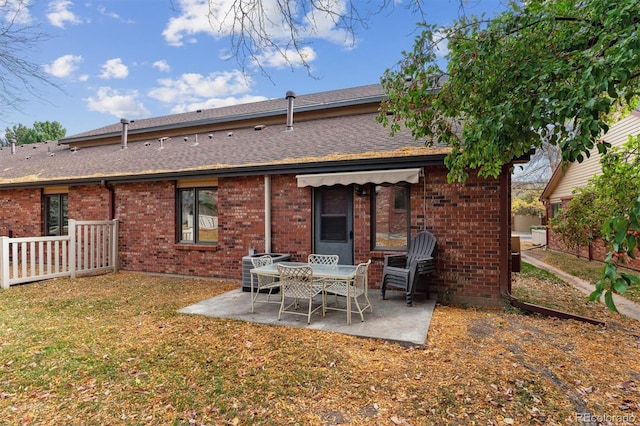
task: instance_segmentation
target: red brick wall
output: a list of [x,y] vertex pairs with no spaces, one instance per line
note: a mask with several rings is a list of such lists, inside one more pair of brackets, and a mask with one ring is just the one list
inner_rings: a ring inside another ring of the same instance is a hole
[[86,185],[70,187],[68,195],[68,218],[76,220],[112,220],[110,208],[111,209],[109,188],[101,185]]
[[[311,252],[312,240],[312,190],[308,187],[301,188],[297,187],[297,181],[293,175],[281,175],[272,177],[272,253],[288,253],[293,261],[306,261],[307,257]],[[262,205],[258,217],[262,217],[264,209],[264,197],[261,197]],[[264,191],[265,187],[261,186],[260,190]]]
[[[259,253],[265,251],[264,200],[264,176],[219,178],[218,194],[219,216],[219,243],[215,246],[176,243],[176,187],[174,181],[117,184],[112,188],[96,185],[72,187],[69,192],[69,218],[79,220],[103,220],[110,219],[112,190],[115,217],[120,221],[119,247],[121,269],[133,271],[224,278],[240,280],[242,276],[242,259],[252,247]],[[438,238],[437,267],[430,285],[431,295],[443,301],[480,304],[502,304],[499,283],[500,243],[500,226],[509,226],[509,218],[500,218],[499,202],[500,190],[497,179],[486,180],[472,177],[464,184],[448,184],[446,178],[447,170],[443,166],[427,168],[425,178],[411,187],[411,234],[427,229]],[[288,253],[294,261],[303,261],[312,250],[312,188],[298,188],[295,175],[276,175],[271,177],[272,197],[272,222],[271,253]],[[4,233],[11,228],[16,236],[41,235],[41,190],[0,191],[0,204],[5,207],[1,226]],[[355,264],[371,258],[370,285],[379,289],[385,255],[395,252],[371,251],[371,213],[370,196],[354,196],[354,244]]]
[[43,227],[42,220],[42,198],[40,189],[16,189],[14,190],[4,190],[0,191],[0,235],[4,236],[23,237],[41,236]]
[[[175,211],[175,184],[172,180],[163,182],[151,182],[114,185],[115,218],[119,220],[119,235],[120,267],[125,270],[174,274],[184,273],[185,274],[204,275],[204,270],[200,268],[191,268],[191,259],[200,258],[200,253],[190,253],[184,252],[180,257],[175,248],[175,230],[176,226]],[[184,260],[185,256],[187,260],[186,265]]]
[[[121,268],[126,270],[237,279],[242,279],[242,259],[252,247],[259,253],[265,251],[264,196],[264,176],[220,179],[218,189],[219,219],[219,243],[215,246],[210,246],[176,243],[175,230],[175,186],[173,182],[115,185],[117,217],[120,221],[120,246]],[[309,188],[298,188],[294,176],[273,176],[271,180],[272,190],[272,238],[271,252],[291,254],[292,260],[304,260],[309,253],[311,232],[311,205]]]
[[436,275],[432,278],[431,291],[441,300],[461,303],[484,304],[503,304],[499,286],[500,266],[500,226],[508,226],[509,217],[501,218],[499,201],[500,189],[498,179],[484,179],[472,176],[463,184],[449,184],[446,179],[447,169],[443,166],[426,169],[426,186],[422,182],[411,187],[412,209],[412,228],[417,232],[424,227],[435,235],[438,241]]

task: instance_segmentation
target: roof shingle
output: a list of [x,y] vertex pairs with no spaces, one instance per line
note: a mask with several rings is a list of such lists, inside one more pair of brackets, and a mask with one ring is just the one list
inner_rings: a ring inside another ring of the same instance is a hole
[[[286,105],[281,125],[271,125],[259,130],[247,127],[226,131],[201,132],[197,134],[198,144],[194,146],[196,134],[186,132],[187,142],[181,137],[175,137],[162,143],[156,138],[128,143],[124,149],[117,143],[80,148],[74,152],[68,145],[51,142],[17,147],[15,156],[8,147],[0,150],[0,187],[41,185],[132,178],[142,178],[161,175],[188,175],[196,171],[210,171],[211,176],[220,175],[235,170],[263,169],[267,166],[294,166],[302,164],[321,165],[329,161],[351,162],[365,158],[379,159],[382,164],[390,157],[406,158],[441,155],[447,151],[442,148],[425,149],[423,141],[414,141],[409,131],[403,130],[391,138],[389,130],[376,122],[377,112],[316,119],[295,123],[292,131],[286,131]],[[306,96],[316,105],[324,99],[333,102],[338,99],[355,98],[353,90],[340,93],[326,93]],[[225,108],[217,113],[223,115],[242,110],[265,110],[266,103],[258,106],[250,104]],[[362,93],[379,97],[379,86],[366,86]],[[169,118],[161,117],[151,122],[156,123]],[[287,104],[284,99],[276,102]],[[121,132],[121,123],[117,127]]]

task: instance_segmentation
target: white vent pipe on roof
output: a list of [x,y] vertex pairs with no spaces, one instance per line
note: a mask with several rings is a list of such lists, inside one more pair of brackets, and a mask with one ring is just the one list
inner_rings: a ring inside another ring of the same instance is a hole
[[294,100],[296,96],[294,92],[292,91],[287,91],[285,99],[287,99],[288,103],[287,108],[287,113],[286,130],[289,131],[293,130],[293,108]]
[[123,118],[119,121],[122,123],[122,132],[121,145],[121,149],[123,149],[127,148],[128,128],[129,123],[130,123],[128,119]]
[[16,141],[15,139],[11,139],[9,140],[11,147],[11,155],[15,155],[16,151]]

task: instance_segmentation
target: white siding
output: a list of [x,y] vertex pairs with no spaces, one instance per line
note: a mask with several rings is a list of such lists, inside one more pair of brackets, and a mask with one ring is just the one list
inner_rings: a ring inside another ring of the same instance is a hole
[[[553,203],[558,202],[563,198],[571,196],[575,188],[583,187],[591,177],[601,173],[600,160],[600,155],[595,147],[591,152],[591,156],[587,158],[581,163],[572,163],[568,165],[563,176],[558,183],[553,191],[549,196],[549,200]],[[633,136],[640,134],[640,115],[632,114],[612,125],[603,139],[615,146],[620,146],[625,143],[630,135]]]

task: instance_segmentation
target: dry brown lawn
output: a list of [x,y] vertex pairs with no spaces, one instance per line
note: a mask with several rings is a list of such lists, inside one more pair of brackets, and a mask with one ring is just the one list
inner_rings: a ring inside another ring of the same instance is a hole
[[322,332],[179,314],[175,310],[237,287],[240,283],[149,276],[125,273],[76,279],[60,279],[13,287],[0,293],[0,425],[512,425],[578,425],[583,420],[600,420],[602,424],[640,424],[640,324],[588,304],[572,288],[534,271],[521,273],[514,286],[533,300],[558,299],[567,311],[573,309],[607,321],[606,327],[529,315],[513,310],[475,309],[437,305],[424,349],[406,348],[390,343]]

